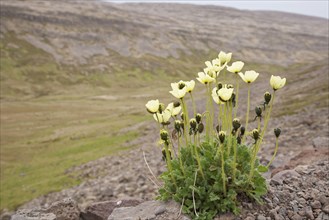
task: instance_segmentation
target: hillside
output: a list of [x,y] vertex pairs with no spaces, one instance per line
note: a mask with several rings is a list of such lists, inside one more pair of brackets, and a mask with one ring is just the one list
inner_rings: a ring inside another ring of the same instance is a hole
[[[268,88],[268,77],[273,74],[287,77],[286,92],[278,94],[281,102],[274,114],[281,120],[290,121],[297,127],[302,119],[301,109],[311,115],[311,121],[316,125],[308,136],[300,138],[292,126],[287,133],[296,136],[298,145],[311,142],[316,134],[323,136],[329,135],[328,128],[321,124],[321,120],[326,120],[329,97],[328,52],[328,20],[313,17],[277,12],[246,11],[223,7],[180,4],[116,4],[99,1],[57,0],[1,0],[0,5],[0,21],[1,137],[1,210],[15,208],[32,199],[51,192],[78,185],[88,179],[98,177],[106,172],[102,162],[96,173],[92,168],[86,175],[79,167],[98,158],[114,154],[125,149],[138,148],[143,144],[154,148],[154,128],[144,121],[151,119],[145,114],[144,105],[150,99],[159,98],[164,102],[172,101],[169,94],[170,82],[191,79],[204,67],[204,61],[214,58],[220,50],[233,53],[233,60],[243,60],[246,64],[245,70],[254,69],[261,74],[254,95]],[[160,170],[155,150],[150,150],[153,162]],[[295,155],[300,149],[296,145],[293,149]],[[242,87],[241,100],[246,96]],[[289,138],[285,146],[294,143]],[[100,199],[92,192],[90,197]],[[204,103],[199,99],[199,107]],[[324,115],[316,116],[316,111]],[[105,184],[101,178],[99,185]],[[195,88],[201,90],[201,84]],[[139,163],[144,163],[141,157]],[[110,162],[111,168],[116,169]]]

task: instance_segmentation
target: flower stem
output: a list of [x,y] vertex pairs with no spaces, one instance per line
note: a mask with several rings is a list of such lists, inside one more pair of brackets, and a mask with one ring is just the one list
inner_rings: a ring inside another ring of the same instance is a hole
[[237,145],[236,136],[234,136],[232,137],[233,141],[233,149],[234,153],[233,168],[233,183],[235,180],[236,167],[237,151]]
[[168,142],[164,144],[165,148],[166,158],[167,166],[170,173],[171,178],[173,182],[177,189],[177,185],[175,179],[172,174],[173,169],[172,168],[171,160],[171,156],[169,152],[168,146]]
[[192,92],[190,92],[191,99],[193,107],[194,117],[196,116],[196,106],[193,95],[192,96]]
[[196,157],[197,162],[199,167],[199,170],[204,180],[205,178],[202,167],[200,159],[199,154],[197,151],[197,147],[195,143],[193,146],[194,146],[194,150],[195,152],[194,153]]
[[226,196],[226,180],[225,169],[224,165],[225,167],[224,158],[224,144],[222,144],[222,148],[221,159],[221,170],[222,176],[223,186],[224,196]]
[[[249,119],[250,103],[250,84],[248,84],[248,90],[247,105],[246,120],[245,124],[246,122],[245,128],[246,134],[248,131],[248,123]],[[246,135],[244,135],[243,138],[242,142],[246,141],[245,140]]]
[[235,74],[236,86],[236,91],[235,106],[234,117],[235,119],[237,114],[238,108],[238,104],[239,90],[239,82],[237,74]]
[[181,101],[183,110],[184,120],[184,134],[186,147],[187,147],[189,142],[188,141],[189,124],[188,113],[184,99],[182,97]]
[[276,155],[278,148],[278,138],[276,138],[276,144],[274,153],[270,161],[266,167],[269,168],[269,167],[272,163]]

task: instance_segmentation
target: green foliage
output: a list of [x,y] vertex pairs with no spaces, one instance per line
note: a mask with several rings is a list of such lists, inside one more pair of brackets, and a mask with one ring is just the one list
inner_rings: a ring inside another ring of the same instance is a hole
[[[193,219],[213,219],[214,216],[220,213],[231,212],[239,214],[239,198],[247,196],[261,204],[261,196],[267,193],[266,180],[261,176],[261,172],[266,171],[265,167],[259,164],[256,159],[253,178],[250,181],[249,177],[251,166],[252,153],[253,147],[248,147],[245,145],[237,145],[237,152],[236,169],[233,165],[234,157],[233,149],[229,154],[227,150],[227,140],[222,146],[217,139],[213,142],[203,142],[197,149],[204,175],[203,179],[193,149],[196,146],[190,145],[191,146],[181,148],[180,155],[182,160],[183,168],[180,164],[179,158],[172,159],[172,172],[166,171],[160,176],[164,183],[163,187],[159,191],[160,195],[157,199],[164,200],[172,199],[181,204],[184,201],[182,208],[183,212],[193,217]],[[221,154],[224,154],[224,168],[226,177],[225,181],[227,192],[224,192]],[[233,182],[233,169],[235,169],[235,178]],[[172,177],[176,181],[172,182]]]

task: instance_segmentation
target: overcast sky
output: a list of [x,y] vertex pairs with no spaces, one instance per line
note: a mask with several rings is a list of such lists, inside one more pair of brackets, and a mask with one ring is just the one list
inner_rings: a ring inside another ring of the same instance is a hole
[[193,0],[168,0],[164,1],[140,0],[105,0],[105,1],[121,3],[119,2],[163,2],[182,3],[201,4],[214,5],[218,5],[237,8],[239,9],[256,10],[267,10],[282,11],[301,14],[315,16],[329,19],[328,11],[329,5],[329,0],[302,0],[298,1],[292,0],[255,0],[251,1],[245,0],[234,0],[230,1],[218,0],[207,1]]

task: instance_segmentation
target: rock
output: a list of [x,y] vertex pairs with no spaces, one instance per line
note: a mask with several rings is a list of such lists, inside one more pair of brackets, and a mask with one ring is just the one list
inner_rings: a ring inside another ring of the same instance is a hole
[[110,216],[109,215],[108,220],[119,220],[117,219],[133,220],[137,219],[144,220],[148,220],[155,219],[156,216],[155,211],[158,208],[163,205],[163,203],[158,201],[148,201],[143,203],[142,203],[134,207],[123,207],[114,209]]
[[329,197],[328,197],[325,195],[321,195],[319,198],[319,200],[323,206],[325,206],[329,204]]
[[266,217],[262,215],[258,215],[257,218],[257,220],[266,220]]
[[305,207],[305,215],[307,218],[308,219],[312,219],[313,220],[314,218],[313,214],[312,209],[310,206],[306,206],[308,207]]
[[311,207],[314,209],[320,209],[321,207],[321,202],[317,200],[316,200],[311,203]]
[[326,206],[322,208],[322,211],[327,214],[329,214],[329,205],[326,205]]
[[108,219],[108,218],[114,209],[120,207],[132,207],[136,206],[142,202],[141,200],[133,199],[124,199],[126,200],[112,201],[107,201],[95,203],[93,203],[86,208],[82,213],[81,211],[81,218],[84,220],[104,220]]
[[303,218],[300,216],[301,215],[295,214],[291,217],[291,220],[299,220]]
[[36,210],[25,209],[21,210],[18,210],[11,218],[11,220],[57,220],[56,215],[53,213],[45,213],[44,210]]
[[163,205],[159,207],[155,210],[155,214],[156,216],[161,214],[165,212],[166,211],[166,207]]
[[54,203],[47,209],[46,210],[47,213],[54,213],[56,216],[56,220],[79,220],[80,218],[80,210],[77,204],[73,199],[69,198],[66,198],[61,201],[56,202]]
[[273,176],[271,180],[271,184],[274,183],[272,184],[278,185],[282,185],[284,180],[287,179],[292,178],[296,177],[294,178],[299,178],[300,176],[301,175],[294,170],[284,170],[282,171],[281,171],[277,173]]
[[314,138],[312,142],[313,142],[313,147],[315,148],[328,147],[329,139],[328,137],[317,137],[315,138]]

